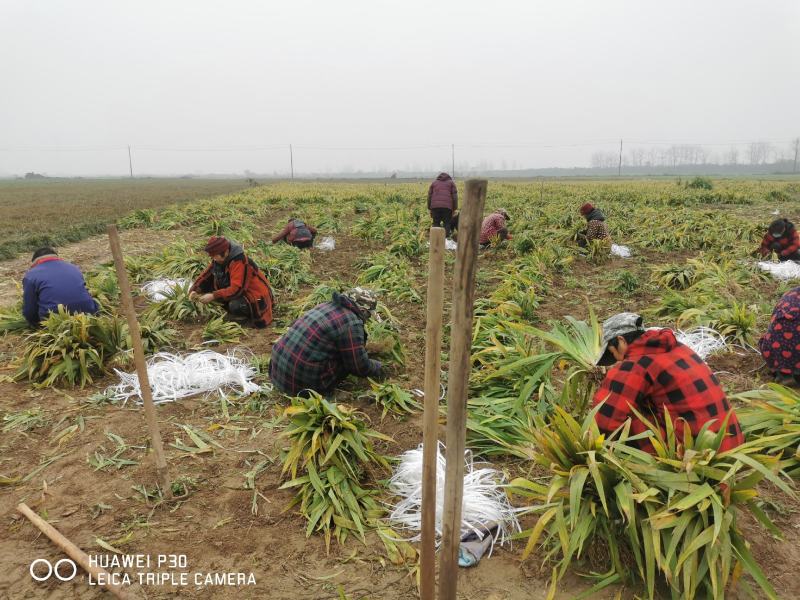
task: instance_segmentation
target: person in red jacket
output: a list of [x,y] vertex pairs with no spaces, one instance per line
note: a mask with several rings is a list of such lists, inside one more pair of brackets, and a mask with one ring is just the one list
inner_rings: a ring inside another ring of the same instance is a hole
[[453,214],[458,208],[458,195],[456,185],[449,174],[442,172],[437,177],[435,181],[429,186],[427,205],[432,219],[433,227],[444,227],[446,235],[446,237],[450,237],[452,232],[452,226],[451,221]]
[[770,225],[762,241],[759,252],[764,257],[768,256],[773,252],[778,254],[779,260],[783,261],[790,260],[796,260],[800,261],[800,236],[793,223],[786,219],[776,219]]
[[[604,366],[612,365],[594,397],[593,406],[603,403],[595,417],[599,430],[609,435],[631,419],[630,436],[650,432],[646,424],[635,415],[633,408],[646,419],[660,427],[662,435],[666,436],[666,411],[674,425],[676,439],[682,442],[687,428],[695,437],[708,422],[710,431],[717,432],[724,423],[727,430],[718,451],[722,452],[735,448],[745,441],[735,413],[729,404],[717,378],[702,359],[689,347],[677,341],[673,332],[668,329],[644,329],[641,316],[634,313],[620,313],[603,322],[603,352],[597,365]],[[655,452],[649,436],[628,443],[650,453]]]
[[298,248],[312,248],[317,231],[314,227],[295,217],[291,217],[282,231],[271,240],[273,244],[283,241]]
[[258,329],[271,324],[274,300],[269,282],[254,261],[246,256],[241,246],[223,237],[211,236],[204,249],[211,257],[212,261],[196,280],[190,289],[190,298],[202,303],[209,303],[216,300],[224,303],[230,318],[237,321],[250,323]]

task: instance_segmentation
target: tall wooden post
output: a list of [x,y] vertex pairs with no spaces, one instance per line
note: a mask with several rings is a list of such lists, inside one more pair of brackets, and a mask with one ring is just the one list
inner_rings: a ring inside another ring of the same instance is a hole
[[155,456],[157,476],[164,498],[172,498],[172,491],[160,433],[147,372],[147,368],[139,326],[132,299],[131,290],[125,266],[118,232],[116,226],[111,224],[107,228],[112,253],[114,260],[119,285],[121,291],[120,295],[124,311],[126,315],[134,353],[134,357],[146,419]]
[[421,514],[420,577],[420,600],[435,600],[435,528],[437,485],[437,459],[438,439],[437,432],[440,386],[443,298],[445,235],[445,229],[437,227],[431,227],[430,234],[429,269],[427,295],[426,337],[423,430],[423,460]]
[[458,248],[453,283],[451,342],[450,350],[449,387],[447,407],[446,468],[445,492],[442,525],[443,531],[443,546],[440,559],[440,577],[439,600],[456,600],[458,568],[458,555],[462,511],[467,397],[470,368],[475,275],[477,264],[478,241],[487,188],[487,180],[469,180],[466,184],[466,198],[460,214]]

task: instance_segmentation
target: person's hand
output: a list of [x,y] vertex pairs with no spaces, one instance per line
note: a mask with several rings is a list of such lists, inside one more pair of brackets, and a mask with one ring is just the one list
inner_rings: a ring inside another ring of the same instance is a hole
[[193,291],[190,291],[188,296],[189,300],[194,301],[198,296],[197,292]]
[[208,304],[214,300],[214,296],[213,293],[207,293],[198,297],[198,301],[204,304]]

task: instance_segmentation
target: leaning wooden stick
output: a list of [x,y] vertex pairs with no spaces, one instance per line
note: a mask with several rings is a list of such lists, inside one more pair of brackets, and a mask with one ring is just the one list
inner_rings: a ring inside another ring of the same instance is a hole
[[467,391],[470,368],[473,308],[476,265],[480,229],[487,188],[487,180],[469,180],[466,184],[466,196],[459,223],[458,248],[453,283],[451,341],[448,386],[446,452],[446,476],[442,526],[443,534],[443,546],[441,551],[439,575],[440,579],[439,600],[456,600],[458,564],[462,510],[467,407]]
[[420,600],[435,600],[435,527],[437,484],[437,466],[436,462],[438,441],[437,430],[440,387],[444,266],[445,229],[433,227],[430,232],[429,272],[427,294],[426,340],[423,427],[423,460],[421,514],[420,581]]
[[132,299],[131,290],[124,262],[117,226],[108,224],[107,230],[121,293],[123,308],[126,315],[132,342],[135,362],[145,414],[155,456],[157,476],[164,498],[172,498],[172,491],[160,433],[158,426],[155,407],[152,398],[152,393],[147,372],[147,368],[139,326]]
[[91,564],[88,555],[47,522],[36,514],[24,503],[20,503],[15,509],[28,519],[57,546],[63,551],[78,565],[91,575],[100,586],[106,589],[117,598],[124,600],[132,600],[133,596],[128,593],[121,586],[111,583],[111,575],[103,569]]

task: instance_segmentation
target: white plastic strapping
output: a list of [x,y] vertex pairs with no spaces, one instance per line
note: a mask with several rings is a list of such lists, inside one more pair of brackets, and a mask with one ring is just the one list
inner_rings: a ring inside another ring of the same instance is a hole
[[191,282],[187,279],[158,279],[146,283],[142,285],[141,290],[150,301],[157,302],[165,300],[168,294],[177,288],[181,287],[188,288]]
[[318,243],[315,246],[316,249],[323,251],[331,251],[335,249],[335,242],[334,238],[330,237],[322,237]]
[[[471,451],[467,450],[465,454],[464,488],[462,505],[461,538],[467,533],[474,532],[482,538],[485,534],[485,526],[495,523],[499,525],[492,543],[499,542],[502,546],[515,533],[521,532],[521,528],[516,515],[518,511],[511,506],[504,490],[507,482],[501,472],[491,468],[475,468]],[[399,530],[410,534],[407,541],[419,541],[421,536],[422,464],[422,444],[418,448],[404,453],[389,482],[390,490],[399,497],[388,518]],[[441,541],[446,465],[444,454],[444,445],[440,442],[437,449],[437,479],[435,528],[437,544]]]
[[689,331],[676,330],[675,335],[678,341],[690,347],[700,358],[704,360],[712,354],[728,347],[728,341],[716,331],[706,327],[698,327]]
[[[159,353],[151,357],[147,362],[147,370],[154,403],[164,403],[195,395],[217,391],[221,394],[232,392],[238,395],[247,395],[261,389],[252,380],[257,371],[251,364],[247,354],[233,350],[224,355],[210,350],[205,350],[196,353],[184,355],[165,353]],[[106,394],[116,400],[125,402],[132,397],[138,403],[142,402],[137,372],[127,373],[114,369],[120,379],[120,383],[106,389]]]
[[630,248],[626,246],[614,244],[612,242],[611,249],[611,255],[616,256],[623,258],[630,258],[632,254]]
[[800,265],[793,261],[786,261],[775,263],[764,261],[757,262],[759,268],[770,273],[775,279],[785,281],[795,279],[800,279]]

